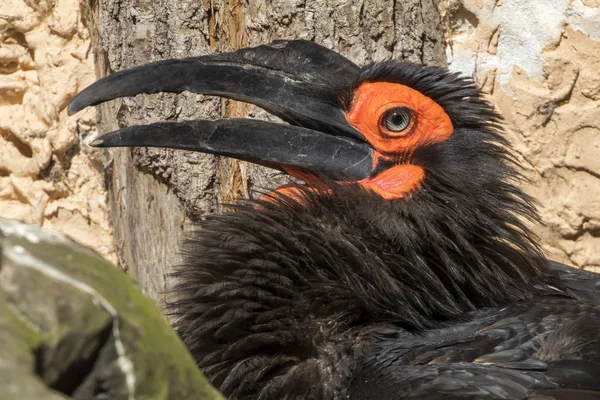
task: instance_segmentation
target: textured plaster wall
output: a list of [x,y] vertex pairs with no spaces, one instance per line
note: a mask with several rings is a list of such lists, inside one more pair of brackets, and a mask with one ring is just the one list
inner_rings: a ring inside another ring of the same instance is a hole
[[95,111],[89,110],[72,117],[66,116],[66,104],[75,93],[95,80],[93,60],[91,56],[89,35],[82,17],[85,3],[77,0],[0,0],[0,216],[14,218],[60,231],[93,248],[109,259],[114,259],[112,236],[107,218],[106,197],[102,173],[102,164],[95,154],[85,143],[94,135]]
[[524,174],[532,181],[524,187],[538,200],[546,227],[535,227],[544,242],[545,250],[556,259],[600,272],[600,0],[451,0],[447,9],[451,29],[447,47],[449,68],[474,77],[491,95],[495,104],[505,117],[510,130],[510,136],[524,169]]

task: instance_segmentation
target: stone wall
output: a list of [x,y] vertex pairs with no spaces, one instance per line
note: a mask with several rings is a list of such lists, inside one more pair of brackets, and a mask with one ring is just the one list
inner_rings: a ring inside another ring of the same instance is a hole
[[[507,119],[511,137],[531,184],[527,184],[528,191],[538,199],[546,227],[535,227],[547,250],[554,258],[586,268],[600,268],[600,72],[600,0],[445,0],[443,4],[448,23],[447,54],[450,68],[474,77],[491,95],[494,102]],[[96,79],[85,15],[86,2],[75,0],[0,0],[0,216],[15,218],[58,230],[95,249],[114,261],[113,239],[107,216],[106,193],[103,181],[103,159],[85,144],[97,134],[94,128],[95,113],[92,109],[67,118],[65,107],[72,95]]]
[[547,226],[535,227],[548,253],[556,259],[588,269],[600,270],[600,0],[457,0],[449,2],[447,10],[450,29],[448,36],[447,53],[449,68],[471,76],[492,95],[493,101],[504,116],[510,130],[510,138],[516,150],[526,177],[531,181],[524,186],[539,201],[539,209]]
[[106,192],[103,180],[103,161],[98,159],[97,153],[85,144],[96,134],[94,127],[96,114],[94,110],[88,110],[73,117],[66,117],[66,105],[76,92],[95,80],[94,65],[83,10],[87,3],[76,0],[0,0],[0,216],[17,219],[60,231],[84,244],[92,247],[108,259],[115,260],[111,230],[107,220]]

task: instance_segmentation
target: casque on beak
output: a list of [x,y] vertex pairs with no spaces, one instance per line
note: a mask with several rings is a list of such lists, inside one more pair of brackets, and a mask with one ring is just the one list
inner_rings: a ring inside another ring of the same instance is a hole
[[91,144],[100,147],[142,146],[183,149],[228,156],[269,166],[297,168],[315,174],[323,174],[339,180],[361,180],[371,176],[375,167],[376,152],[360,133],[346,121],[339,99],[341,92],[352,86],[359,76],[360,68],[339,54],[308,41],[276,41],[270,44],[221,54],[161,61],[118,72],[100,80],[82,91],[70,103],[68,109],[69,114],[112,99],[146,93],[190,91],[196,93],[224,97],[257,105],[288,123],[284,124],[241,118],[158,123],[129,127],[105,134]]

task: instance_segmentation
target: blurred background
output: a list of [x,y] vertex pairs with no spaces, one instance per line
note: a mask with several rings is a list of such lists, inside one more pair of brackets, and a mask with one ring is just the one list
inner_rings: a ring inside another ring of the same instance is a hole
[[229,50],[285,38],[305,38],[336,49],[360,65],[389,58],[442,65],[475,79],[490,95],[493,102],[506,119],[508,134],[528,181],[523,187],[538,200],[545,226],[534,226],[549,257],[600,273],[600,0],[508,0],[394,1],[208,0],[198,1],[144,0],[0,0],[0,215],[60,231],[120,265],[137,278],[144,291],[161,304],[170,285],[166,267],[177,260],[176,243],[193,222],[222,208],[227,202],[282,183],[286,177],[240,162],[203,155],[154,149],[97,151],[86,144],[101,132],[135,122],[244,115],[265,117],[261,111],[244,104],[191,94],[140,96],[67,116],[66,104],[78,91],[112,71],[155,60]]

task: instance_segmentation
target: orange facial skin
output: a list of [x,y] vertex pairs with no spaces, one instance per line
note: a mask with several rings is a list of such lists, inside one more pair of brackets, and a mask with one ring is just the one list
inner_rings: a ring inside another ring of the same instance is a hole
[[[374,158],[374,169],[382,159],[393,160],[399,156],[410,159],[410,154],[419,146],[442,142],[450,138],[454,131],[451,120],[442,107],[430,98],[411,88],[400,84],[384,82],[368,82],[360,85],[354,92],[354,98],[350,108],[345,114],[347,121],[361,133],[377,152]],[[416,165],[403,163],[394,165],[375,176],[357,182],[388,200],[404,198],[419,188],[425,176],[424,168]],[[409,107],[413,112],[413,119],[404,131],[392,132],[382,125],[382,118],[388,110],[396,107]],[[320,190],[327,190],[311,175],[290,167],[283,166],[288,174],[303,181],[306,186]],[[284,186],[275,191],[300,200],[301,196],[293,186]]]
[[[450,138],[454,131],[451,120],[442,107],[430,98],[411,88],[400,84],[384,82],[368,82],[360,85],[354,92],[354,98],[350,110],[345,113],[347,121],[365,136],[367,140],[381,155],[375,159],[388,157],[393,160],[394,155],[408,155],[420,146],[442,142]],[[425,175],[423,168],[410,164],[398,164],[373,177],[362,180],[360,184],[373,190],[387,200],[403,198],[419,187]],[[413,110],[414,118],[411,123],[404,131],[396,132],[389,131],[382,123],[381,117],[389,110],[396,107],[407,107]]]
[[370,189],[385,199],[388,200],[403,198],[418,188],[425,175],[423,168],[409,164],[403,164],[394,166],[386,170],[374,177],[365,179],[357,182],[363,186]]
[[[350,110],[344,114],[348,122],[364,135],[368,142],[378,151],[385,154],[392,154],[410,151],[420,145],[437,143],[447,140],[452,134],[454,130],[451,120],[442,108],[430,98],[411,88],[400,84],[381,82],[368,82],[360,85],[354,93],[354,99]],[[416,119],[403,136],[402,132],[391,132],[380,126],[380,117],[389,109],[402,106],[408,107],[415,112]]]

